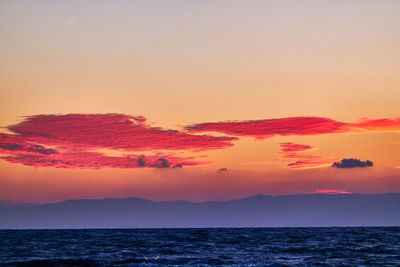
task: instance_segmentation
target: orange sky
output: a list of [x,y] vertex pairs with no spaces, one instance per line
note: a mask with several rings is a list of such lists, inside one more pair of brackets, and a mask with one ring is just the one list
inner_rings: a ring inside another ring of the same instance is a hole
[[[356,123],[362,118],[400,118],[400,48],[400,1],[241,1],[56,1],[9,1],[0,2],[0,119],[1,133],[13,134],[7,127],[23,121],[25,116],[61,114],[98,114],[115,113],[146,117],[149,125],[186,132],[184,126],[225,121],[262,120],[303,116],[327,118],[344,123]],[[260,193],[271,194],[312,193],[319,189],[345,190],[350,192],[375,193],[400,191],[400,132],[397,126],[385,130],[373,128],[339,133],[276,136],[257,140],[252,136],[241,136],[228,148],[196,151],[186,149],[166,152],[183,157],[198,157],[209,164],[172,169],[138,168],[63,169],[51,167],[36,167],[0,160],[0,200],[35,202],[49,202],[72,198],[93,198],[134,196],[160,200],[181,199],[194,200],[227,199]],[[299,159],[284,157],[280,143],[292,143],[313,147],[298,154],[316,156],[329,163],[306,169],[290,169],[287,165]],[[345,158],[373,161],[374,167],[342,169],[330,167],[330,163]],[[216,131],[194,133],[214,136],[237,136]],[[111,149],[101,151],[108,155],[121,155],[127,151]],[[159,150],[145,150],[150,155],[166,151]]]

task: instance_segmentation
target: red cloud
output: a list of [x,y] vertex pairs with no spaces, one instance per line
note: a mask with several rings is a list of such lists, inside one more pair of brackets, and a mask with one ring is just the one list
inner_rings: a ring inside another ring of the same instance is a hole
[[97,149],[104,149],[123,150],[128,152],[135,151],[178,150],[193,150],[198,151],[210,149],[226,148],[233,145],[231,141],[236,140],[236,137],[219,137],[207,135],[194,135],[174,130],[168,130],[146,124],[144,117],[137,117],[120,114],[68,114],[64,115],[40,115],[28,117],[20,123],[7,128],[14,134],[0,134],[0,153],[8,156],[1,157],[10,162],[40,167],[77,168],[85,168],[98,169],[103,167],[122,168],[139,168],[143,167],[162,168],[179,167],[183,166],[205,164],[206,162],[195,161],[191,158],[180,158],[169,155],[146,156],[134,155],[118,157],[111,157],[95,151]]
[[205,132],[210,131],[219,132],[231,135],[240,136],[252,136],[258,138],[267,138],[276,135],[286,136],[293,135],[311,135],[337,133],[361,130],[374,131],[400,131],[400,117],[396,118],[370,119],[364,119],[359,122],[353,123],[347,123],[333,120],[328,118],[318,117],[287,117],[289,118],[284,118],[261,120],[239,121],[233,121],[210,123],[205,123],[197,124],[185,127],[185,129],[191,132]]
[[312,168],[328,166],[333,163],[331,159],[326,159],[320,156],[304,154],[305,153],[297,153],[301,152],[315,148],[308,145],[304,145],[292,143],[280,143],[281,149],[280,155],[281,154],[283,158],[288,159],[293,159],[297,161],[287,164],[288,167],[293,169]]
[[[178,150],[200,151],[214,149],[226,148],[232,146],[237,137],[202,135],[196,135],[185,132],[154,127],[146,123],[146,119],[141,116],[131,116],[123,114],[66,114],[64,115],[39,115],[27,117],[21,123],[8,127],[12,134],[0,134],[0,152],[6,160],[34,166],[50,166],[70,168],[99,168],[103,167],[130,168],[151,167],[155,168],[178,167],[185,165],[196,165],[205,163],[195,161],[191,158],[177,158],[170,155],[163,155],[146,157],[147,161],[144,164],[144,158],[136,154],[129,157],[111,157],[94,151],[98,149],[122,150],[128,153],[141,151]],[[277,135],[283,136],[296,135],[310,135],[347,132],[363,130],[370,131],[400,131],[400,118],[364,119],[355,123],[347,123],[321,117],[290,117],[276,119],[245,121],[234,121],[196,124],[184,128],[190,132],[199,132],[214,131],[237,136],[252,136],[258,138],[265,138]],[[296,161],[287,165],[291,168],[318,167],[332,163],[332,160],[317,156],[300,153],[312,149],[311,146],[288,143],[282,143],[282,157]]]
[[152,127],[145,123],[145,117],[137,117],[121,114],[67,114],[65,115],[40,115],[28,117],[22,122],[16,125],[8,127],[8,129],[22,136],[26,142],[31,142],[51,146],[63,146],[79,148],[100,148],[117,149],[129,151],[177,150],[184,150],[188,149],[197,150],[202,150],[224,148],[232,146],[231,141],[236,140],[236,137],[218,137],[207,135],[194,135],[174,130],[168,130],[157,127]]
[[4,134],[0,133],[0,153],[5,154],[36,154],[47,155],[59,153],[55,150],[50,148],[47,148],[37,144],[33,144],[27,143],[20,137],[16,135]]
[[199,132],[214,131],[232,135],[243,136],[253,136],[259,138],[265,138],[277,135],[285,136],[292,135],[310,135],[343,132],[347,131],[347,124],[345,123],[336,121],[328,118],[318,117],[290,117],[288,118],[271,119],[265,120],[243,121],[235,121],[197,124],[185,127],[186,129],[192,132]]
[[6,161],[14,163],[19,163],[30,166],[39,167],[71,168],[72,169],[78,168],[85,169],[100,169],[105,167],[114,168],[141,168],[145,167],[156,168],[169,168],[172,166],[191,166],[204,164],[207,162],[202,162],[192,161],[192,158],[180,158],[168,156],[159,157],[157,156],[149,156],[145,157],[136,155],[130,155],[123,157],[110,157],[97,152],[79,151],[64,151],[66,152],[48,155],[28,154],[21,154],[3,157]]
[[313,147],[308,145],[304,145],[292,143],[280,143],[281,149],[282,151],[286,153],[289,152],[295,152],[309,150],[313,148]]
[[361,119],[360,122],[354,123],[349,124],[349,126],[360,129],[375,131],[400,131],[400,117],[396,118],[392,118],[372,119]]
[[323,160],[321,157],[321,160],[309,159],[311,160],[302,160],[291,163],[290,162],[287,166],[292,169],[297,169],[316,168],[325,167],[330,165],[331,163],[331,161],[327,160]]

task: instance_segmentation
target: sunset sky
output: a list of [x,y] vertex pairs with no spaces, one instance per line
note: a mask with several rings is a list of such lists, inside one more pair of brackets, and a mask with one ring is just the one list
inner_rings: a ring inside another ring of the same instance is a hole
[[400,192],[400,1],[98,1],[23,1],[3,0],[0,6],[0,200],[42,203],[81,198],[140,197],[155,200],[224,200],[259,194],[277,195],[315,193],[373,193]]

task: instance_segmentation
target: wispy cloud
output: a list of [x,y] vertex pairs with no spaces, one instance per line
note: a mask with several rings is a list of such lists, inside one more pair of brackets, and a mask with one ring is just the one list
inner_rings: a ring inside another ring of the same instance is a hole
[[314,147],[307,145],[298,144],[294,143],[280,143],[282,153],[288,154],[294,152],[304,151],[309,150],[314,148]]
[[358,129],[373,131],[400,131],[400,117],[396,118],[391,118],[371,119],[363,118],[358,122],[349,124],[349,126]]
[[46,155],[22,154],[2,157],[6,160],[13,163],[20,163],[28,166],[41,167],[46,167],[67,168],[74,169],[78,168],[85,169],[99,169],[107,167],[110,168],[169,168],[172,166],[180,165],[191,166],[203,164],[207,162],[199,162],[192,158],[184,158],[165,156],[162,158],[155,156],[146,156],[144,162],[142,161],[144,156],[130,155],[123,157],[115,157],[107,156],[101,153],[85,151],[74,151],[67,150],[56,154]]
[[304,152],[315,148],[312,146],[293,143],[280,143],[281,148],[280,155],[285,159],[291,159],[295,161],[288,164],[287,166],[292,169],[316,168],[323,167],[331,165],[333,160],[324,158],[320,156],[316,155],[305,154]]
[[279,165],[283,164],[279,161],[248,161],[250,162],[245,162],[239,163],[242,165]]
[[235,136],[249,136],[257,138],[267,138],[275,136],[284,136],[297,135],[297,136],[326,134],[347,132],[364,130],[365,131],[400,131],[400,118],[366,119],[361,119],[359,122],[351,123],[337,121],[329,118],[321,117],[288,117],[286,118],[282,118],[259,120],[235,121],[215,122],[203,123],[186,126],[185,129],[191,132],[211,132],[209,131],[219,132]]
[[336,121],[328,118],[318,117],[290,117],[288,118],[282,118],[261,120],[239,121],[233,121],[209,123],[204,123],[187,126],[185,129],[191,132],[201,132],[214,131],[237,136],[251,136],[259,138],[266,138],[278,135],[284,136],[295,135],[309,135],[333,133],[348,131],[346,123]]
[[350,194],[353,193],[345,190],[329,189],[315,189],[314,193],[321,194]]

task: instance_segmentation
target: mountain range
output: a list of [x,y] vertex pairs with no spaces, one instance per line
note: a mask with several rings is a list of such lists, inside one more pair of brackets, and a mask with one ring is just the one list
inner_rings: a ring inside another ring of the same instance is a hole
[[277,196],[257,195],[241,199],[222,201],[190,202],[186,201],[154,201],[138,198],[132,198],[118,199],[110,198],[98,200],[94,199],[66,200],[62,202],[47,204],[21,204],[4,201],[0,203],[0,229],[41,229],[106,228],[178,228],[223,227],[317,227],[340,226],[400,226],[400,193],[390,193],[386,194],[313,194]]

